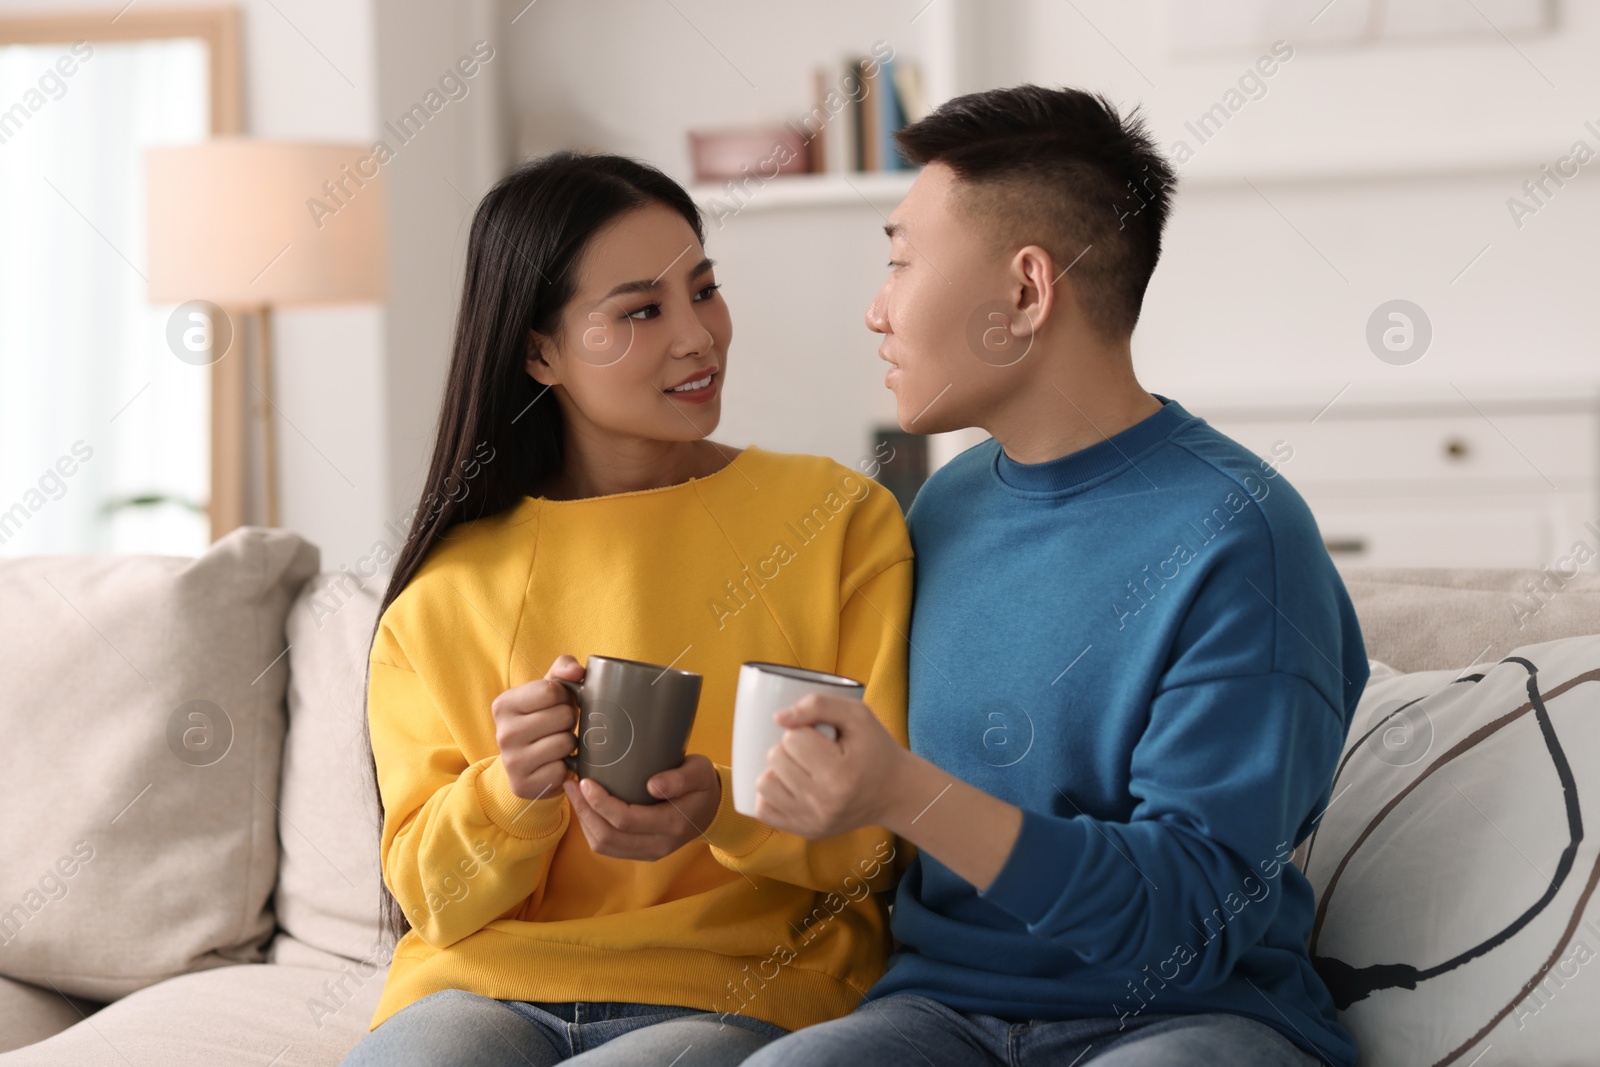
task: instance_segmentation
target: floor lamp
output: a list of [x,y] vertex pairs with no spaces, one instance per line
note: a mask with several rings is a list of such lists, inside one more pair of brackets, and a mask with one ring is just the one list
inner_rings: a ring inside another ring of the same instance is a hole
[[[387,290],[386,195],[378,159],[366,145],[290,142],[227,137],[193,144],[150,148],[146,153],[149,300],[153,303],[177,305],[167,336],[178,358],[212,368],[211,498],[208,505],[213,540],[253,519],[247,498],[251,460],[250,414],[260,416],[259,480],[261,495],[260,524],[276,526],[280,520],[276,438],[277,404],[272,380],[272,310],[297,305],[382,301]],[[257,361],[252,375],[244,335],[255,326]]]

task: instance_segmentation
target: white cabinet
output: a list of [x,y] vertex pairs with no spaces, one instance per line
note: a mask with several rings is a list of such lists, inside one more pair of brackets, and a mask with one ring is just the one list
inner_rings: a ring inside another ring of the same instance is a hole
[[1572,509],[1557,498],[1542,499],[1535,494],[1465,498],[1445,496],[1421,496],[1414,498],[1331,498],[1318,494],[1308,497],[1329,551],[1337,561],[1377,566],[1479,567],[1486,566],[1542,566],[1564,553],[1569,545],[1562,538],[1574,527]]
[[1532,397],[1477,387],[1470,399],[1453,389],[1432,397],[1342,400],[1321,411],[1313,404],[1180,399],[1187,408],[1264,458],[1285,441],[1293,455],[1279,467],[1311,507],[1331,553],[1338,562],[1380,566],[1544,567],[1570,554],[1578,541],[1588,546],[1580,557],[1600,556],[1600,394],[1586,390]]

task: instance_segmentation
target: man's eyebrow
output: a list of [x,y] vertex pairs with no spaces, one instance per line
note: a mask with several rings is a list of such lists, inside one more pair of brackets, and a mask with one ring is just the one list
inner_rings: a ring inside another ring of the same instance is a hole
[[[656,291],[660,286],[660,276],[652,280],[637,280],[622,283],[612,288],[599,302],[603,302],[619,296],[637,293],[647,293]],[[687,277],[693,279],[707,272],[714,266],[716,261],[706,256],[689,271]]]

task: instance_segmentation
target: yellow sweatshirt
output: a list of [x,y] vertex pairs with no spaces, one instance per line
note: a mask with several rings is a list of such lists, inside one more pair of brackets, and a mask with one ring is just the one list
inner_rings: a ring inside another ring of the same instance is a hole
[[[453,987],[504,1000],[640,1002],[750,1015],[792,1030],[848,1014],[884,970],[891,941],[883,896],[910,861],[911,846],[874,826],[813,843],[733,811],[730,770],[734,696],[740,663],[760,659],[838,673],[866,682],[865,699],[895,738],[905,745],[907,638],[912,588],[912,553],[900,507],[885,487],[825,457],[775,453],[751,446],[712,475],[667,487],[578,500],[527,497],[507,512],[454,527],[383,614],[370,656],[368,715],[383,808],[382,871],[413,927],[398,943],[371,1029],[422,996]],[[722,803],[703,837],[654,862],[609,858],[592,852],[563,792],[532,802],[512,794],[495,739],[490,703],[502,691],[541,677],[562,653],[607,655],[671,665],[703,674],[702,694],[688,750],[708,756],[722,776]]]

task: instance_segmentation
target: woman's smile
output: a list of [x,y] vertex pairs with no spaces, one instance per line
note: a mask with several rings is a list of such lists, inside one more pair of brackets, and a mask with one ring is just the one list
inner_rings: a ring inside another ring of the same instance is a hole
[[712,369],[663,392],[671,398],[692,403],[703,403],[711,399],[718,393],[720,369]]

